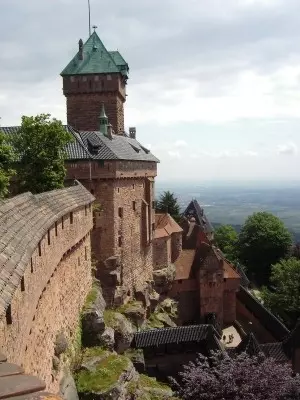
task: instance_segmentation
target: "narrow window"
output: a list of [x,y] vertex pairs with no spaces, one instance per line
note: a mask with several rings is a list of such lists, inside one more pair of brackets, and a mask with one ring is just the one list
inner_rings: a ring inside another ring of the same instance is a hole
[[91,194],[94,195],[95,191],[94,193],[94,189],[91,189]]
[[132,203],[132,207],[135,212],[136,210],[136,203],[134,200]]
[[21,291],[24,292],[25,290],[25,282],[24,277],[22,277],[21,282]]
[[87,206],[85,204],[85,216],[87,216]]
[[155,231],[155,223],[152,223],[152,231]]
[[42,255],[41,248],[41,242],[39,242],[38,247],[38,251],[40,257]]
[[124,208],[120,207],[118,209],[118,214],[120,218],[123,218],[123,209]]
[[82,265],[81,264],[81,261],[79,256],[78,258],[78,266]]
[[117,192],[119,193],[120,192],[120,188],[117,188]]
[[50,230],[48,230],[47,235],[48,241],[48,245],[52,244],[51,243]]
[[57,222],[55,222],[55,236],[58,236],[58,233]]
[[85,245],[85,260],[86,262],[88,258],[87,255],[87,248]]
[[122,238],[120,235],[118,238],[118,246],[121,247],[122,245]]
[[33,270],[33,261],[31,257],[31,273],[35,272]]
[[6,311],[6,323],[9,325],[13,324],[12,323],[12,316],[11,309],[11,305],[9,305]]
[[132,188],[135,189],[135,184],[134,185],[133,183]]
[[91,204],[90,202],[89,207],[89,208],[90,213],[92,209]]
[[64,217],[62,217],[62,229],[64,229]]
[[73,212],[70,212],[70,224],[73,224]]

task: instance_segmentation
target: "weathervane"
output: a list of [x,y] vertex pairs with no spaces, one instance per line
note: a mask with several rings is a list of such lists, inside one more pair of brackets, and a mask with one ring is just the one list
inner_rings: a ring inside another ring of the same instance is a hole
[[95,25],[94,25],[91,27],[94,29],[94,33],[95,31],[98,27]]

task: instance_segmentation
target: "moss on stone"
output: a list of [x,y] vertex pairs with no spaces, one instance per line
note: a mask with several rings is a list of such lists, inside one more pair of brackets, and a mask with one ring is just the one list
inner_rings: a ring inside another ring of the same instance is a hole
[[109,327],[114,328],[116,325],[116,311],[110,309],[106,309],[103,314],[105,325]]
[[139,383],[141,387],[146,388],[158,389],[165,390],[170,390],[170,387],[167,385],[163,383],[156,380],[156,379],[143,374],[141,374],[139,379]]
[[108,351],[101,347],[92,347],[84,349],[83,354],[83,358],[86,359],[94,357],[103,356],[105,356],[109,354]]
[[95,365],[95,369],[92,371],[83,370],[78,372],[75,377],[77,389],[79,393],[98,393],[105,392],[116,384],[120,376],[126,369],[130,361],[127,357],[113,354],[112,353]]
[[83,307],[83,311],[84,311],[90,308],[92,304],[96,301],[97,297],[98,291],[97,287],[94,284],[91,290],[87,296],[85,302],[84,306]]

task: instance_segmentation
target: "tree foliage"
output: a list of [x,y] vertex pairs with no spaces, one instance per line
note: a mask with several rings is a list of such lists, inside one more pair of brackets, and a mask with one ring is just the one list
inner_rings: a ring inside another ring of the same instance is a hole
[[227,259],[231,261],[235,261],[236,259],[236,247],[238,239],[238,235],[235,229],[230,225],[221,225],[220,227],[215,230],[214,234],[215,242],[225,255]]
[[279,315],[282,310],[288,313],[292,316],[293,322],[296,322],[300,315],[300,261],[295,258],[290,258],[290,259],[282,261],[272,266],[270,280],[273,290],[271,291],[265,287],[262,291],[261,295],[266,306]]
[[240,231],[237,249],[240,261],[246,266],[248,271],[253,272],[259,282],[267,282],[269,278],[271,265],[277,263],[289,253],[292,243],[292,236],[279,218],[270,213],[264,212],[258,212],[249,217]]
[[35,117],[31,117],[23,116],[20,129],[14,140],[14,146],[18,153],[20,161],[18,171],[18,177],[20,180],[20,184],[23,190],[30,191],[34,193],[38,193],[63,187],[66,170],[64,166],[65,152],[65,148],[72,138],[59,120],[51,119],[49,114],[42,114]]
[[8,193],[9,189],[10,179],[14,174],[15,172],[12,166],[15,159],[15,155],[13,149],[9,143],[8,137],[0,130],[0,198],[4,198]]
[[177,221],[179,221],[180,217],[180,208],[176,198],[174,194],[169,191],[166,191],[162,194],[161,194],[157,202],[156,203],[156,211],[162,213],[168,213]]
[[184,371],[181,375],[181,384],[177,385],[179,397],[184,400],[263,400],[300,400],[300,375],[293,376],[292,370],[288,365],[278,364],[271,358],[266,358],[262,355],[255,357],[250,357],[244,353],[235,358],[231,358],[227,355],[224,356],[220,353],[215,353],[209,358],[202,356],[195,362],[185,367]]

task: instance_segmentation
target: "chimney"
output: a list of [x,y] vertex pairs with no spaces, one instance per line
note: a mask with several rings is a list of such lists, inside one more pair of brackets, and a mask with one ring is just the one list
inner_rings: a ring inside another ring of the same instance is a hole
[[111,140],[112,140],[113,128],[111,124],[109,123],[107,126],[107,134],[106,136]]
[[130,138],[135,139],[136,139],[136,127],[130,127],[129,130],[129,134]]
[[79,60],[83,60],[83,42],[81,38],[79,41]]

